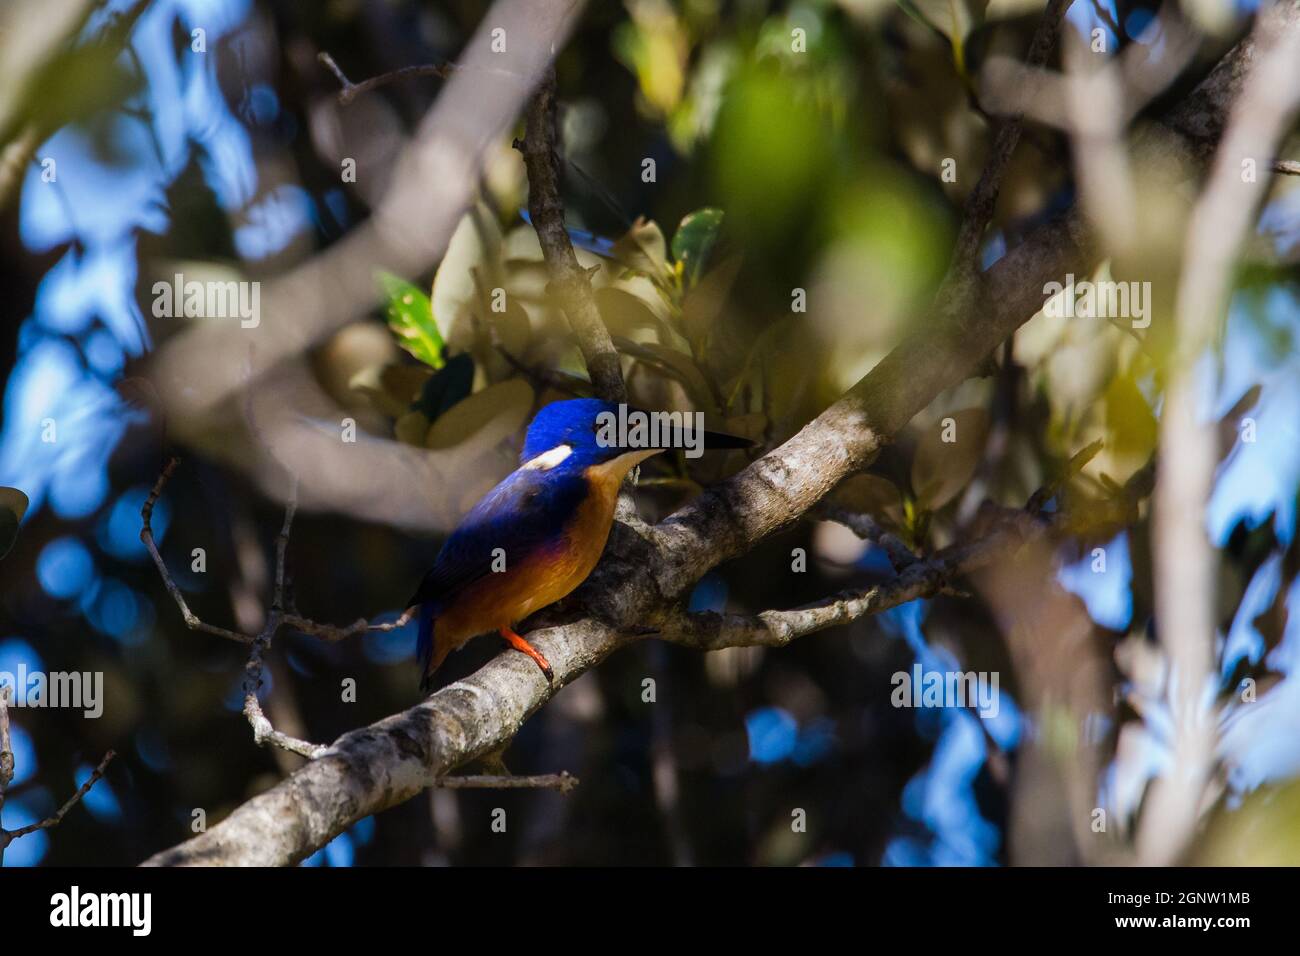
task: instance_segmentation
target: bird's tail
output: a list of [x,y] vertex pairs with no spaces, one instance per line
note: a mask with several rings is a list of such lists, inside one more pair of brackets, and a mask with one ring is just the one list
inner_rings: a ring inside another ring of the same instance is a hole
[[427,693],[431,690],[432,682],[432,675],[429,671],[429,665],[432,658],[434,646],[433,636],[435,619],[435,610],[433,602],[425,602],[420,605],[419,614],[417,649],[417,655],[421,668],[420,689],[422,693]]

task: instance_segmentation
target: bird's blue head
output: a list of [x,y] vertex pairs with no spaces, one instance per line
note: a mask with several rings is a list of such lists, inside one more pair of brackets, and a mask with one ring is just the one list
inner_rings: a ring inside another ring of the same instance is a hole
[[594,398],[583,398],[554,402],[542,408],[529,426],[520,458],[521,465],[550,454],[568,465],[582,468],[612,460],[623,452],[617,446],[602,445],[597,439],[597,421],[602,412],[617,414],[618,404]]
[[628,466],[661,450],[678,447],[699,448],[746,448],[753,444],[746,439],[683,426],[680,414],[672,424],[639,432],[626,426],[628,418],[636,415],[647,420],[651,414],[595,398],[585,398],[555,402],[542,408],[529,427],[520,459],[521,465],[531,464],[547,470],[562,464],[567,469],[581,470],[621,459]]

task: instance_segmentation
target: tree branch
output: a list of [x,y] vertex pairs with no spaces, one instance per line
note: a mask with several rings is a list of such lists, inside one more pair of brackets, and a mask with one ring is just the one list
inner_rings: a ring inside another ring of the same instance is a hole
[[322,51],[317,54],[318,61],[331,71],[339,82],[341,88],[337,98],[341,106],[347,106],[359,95],[382,86],[401,80],[415,77],[432,76],[445,80],[455,68],[453,64],[426,64],[403,67],[389,72],[368,78],[358,83],[352,83],[337,64],[329,53]]
[[[109,750],[81,787],[52,815],[36,823],[11,831],[0,826],[0,866],[3,866],[5,850],[14,840],[39,830],[57,827],[66,815],[90,790],[103,775],[108,765],[115,757],[114,750]],[[12,749],[10,722],[8,708],[11,689],[8,685],[0,686],[0,814],[2,814],[8,787],[14,776],[15,764]]]
[[179,457],[172,457],[161,472],[141,510],[142,524],[140,538],[151,556],[167,590],[177,605],[187,628],[245,644],[252,644],[254,639],[249,635],[207,624],[191,611],[179,588],[170,574],[156,544],[152,528],[152,514],[158,500],[180,461]]
[[947,590],[954,579],[983,567],[1007,551],[1042,537],[1053,528],[1070,523],[1063,515],[1043,516],[1045,504],[1102,449],[1100,439],[1075,454],[1060,475],[1031,496],[1023,510],[1001,516],[994,530],[973,543],[953,545],[924,560],[911,559],[893,580],[863,589],[846,590],[827,599],[786,611],[765,611],[753,616],[720,614],[713,612],[680,613],[671,617],[660,636],[670,642],[705,651],[744,646],[782,647],[800,637],[888,610],[917,599],[932,597]]
[[1270,181],[1242,176],[1242,159],[1271,156],[1300,106],[1300,32],[1285,29],[1285,10],[1276,7],[1260,14],[1253,32],[1262,51],[1231,117],[1203,193],[1191,216],[1178,291],[1176,316],[1177,346],[1170,365],[1159,435],[1161,453],[1153,506],[1154,571],[1159,638],[1171,665],[1170,701],[1173,729],[1173,766],[1153,782],[1137,838],[1138,852],[1146,866],[1176,863],[1196,830],[1204,792],[1213,772],[1216,744],[1215,720],[1204,701],[1213,684],[1219,574],[1218,555],[1206,532],[1205,517],[1219,458],[1216,423],[1202,421],[1197,408],[1214,387],[1199,360],[1212,347],[1229,301],[1238,251],[1251,229]]
[[243,711],[252,729],[255,743],[260,746],[268,742],[290,752],[313,759],[325,751],[326,747],[295,738],[274,729],[270,721],[265,715],[258,700],[257,693],[261,686],[265,652],[284,623],[284,590],[287,549],[293,520],[296,512],[298,483],[296,477],[291,477],[291,485],[281,530],[276,539],[273,595],[265,623],[253,643],[245,669]]
[[557,774],[537,775],[481,775],[447,776],[436,780],[431,786],[444,789],[553,789],[566,795],[579,785],[579,779],[566,771]]
[[[964,207],[964,214],[952,257],[950,277],[973,277],[980,270],[979,251],[985,231],[993,216],[1003,176],[1022,134],[1024,113],[1020,110],[1007,119],[997,130],[988,160]],[[1042,68],[1058,42],[1064,15],[1074,0],[1049,0],[1026,55],[1025,68],[1031,70]]]
[[569,320],[598,395],[608,401],[626,402],[626,394],[618,354],[596,306],[588,273],[580,266],[564,223],[564,211],[560,196],[560,170],[554,69],[548,67],[528,107],[524,141],[516,144],[523,154],[529,182],[529,214],[538,237],[551,278],[551,286]]

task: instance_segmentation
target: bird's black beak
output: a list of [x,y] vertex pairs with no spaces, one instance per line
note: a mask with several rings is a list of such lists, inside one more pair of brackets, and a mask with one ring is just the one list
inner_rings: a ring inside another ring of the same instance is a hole
[[756,443],[749,439],[725,433],[705,430],[703,434],[705,450],[742,449],[746,449],[754,447]]
[[695,457],[707,450],[744,449],[753,447],[755,443],[747,438],[703,428],[703,415],[696,413],[652,413],[628,406],[620,415],[627,415],[626,420],[620,417],[618,424],[619,454],[643,451],[651,453],[661,450],[685,450],[688,457]]
[[666,450],[700,448],[708,450],[745,449],[754,447],[755,442],[739,436],[707,430],[697,430],[674,427],[668,430],[667,437],[668,441],[660,447]]

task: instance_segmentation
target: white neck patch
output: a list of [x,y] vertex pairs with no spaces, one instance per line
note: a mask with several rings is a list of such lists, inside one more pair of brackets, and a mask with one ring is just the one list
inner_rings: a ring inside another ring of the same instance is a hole
[[521,470],[533,470],[548,471],[559,465],[571,455],[573,450],[569,444],[561,444],[530,459],[521,466]]

